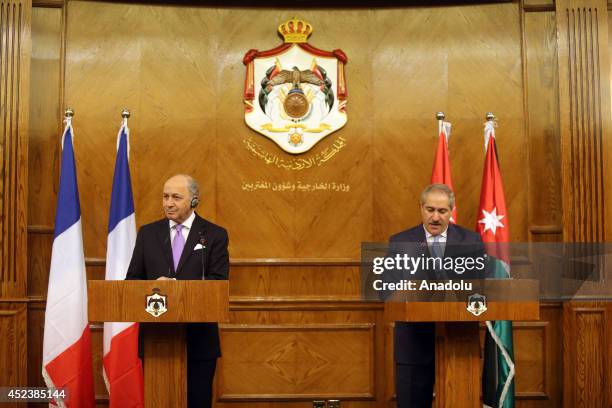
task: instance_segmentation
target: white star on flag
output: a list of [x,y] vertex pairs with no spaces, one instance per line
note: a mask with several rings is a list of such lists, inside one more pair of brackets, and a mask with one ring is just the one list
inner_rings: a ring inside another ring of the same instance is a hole
[[490,229],[495,236],[497,227],[503,228],[505,226],[499,221],[504,218],[504,215],[497,215],[496,213],[497,209],[495,208],[490,212],[485,211],[487,210],[482,210],[483,214],[483,218],[477,222],[484,224],[484,232]]

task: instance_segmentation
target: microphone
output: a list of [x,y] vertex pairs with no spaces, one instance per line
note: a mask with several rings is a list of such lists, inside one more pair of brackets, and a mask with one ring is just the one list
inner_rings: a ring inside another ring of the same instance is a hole
[[169,262],[168,273],[167,277],[169,278],[173,278],[174,276],[172,275],[174,275],[172,271],[172,263],[170,259],[169,261],[166,253],[165,248],[168,243],[170,239],[170,233],[169,231],[165,238],[162,245],[163,246],[162,251],[163,254],[167,261]]
[[201,246],[202,244],[201,255],[201,263],[202,275],[202,279],[205,280],[205,274],[204,255],[204,251],[206,247],[206,239],[202,230],[200,230],[198,234],[199,234],[199,242]]

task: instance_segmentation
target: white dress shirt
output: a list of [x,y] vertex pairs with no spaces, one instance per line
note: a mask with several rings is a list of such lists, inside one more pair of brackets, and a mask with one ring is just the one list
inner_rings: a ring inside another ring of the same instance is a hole
[[[187,242],[187,238],[193,222],[195,218],[195,213],[193,210],[191,214],[182,224],[183,228],[182,227],[181,233],[183,237],[185,242]],[[169,219],[170,235],[171,241],[172,243],[176,234],[176,228],[174,227],[178,224],[174,221]]]

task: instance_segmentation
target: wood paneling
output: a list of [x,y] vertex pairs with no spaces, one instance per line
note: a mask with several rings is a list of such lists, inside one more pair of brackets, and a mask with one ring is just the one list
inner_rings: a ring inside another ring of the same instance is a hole
[[27,228],[28,107],[31,36],[31,1],[8,0],[0,2],[0,330],[2,340],[0,344],[0,384],[16,386],[26,384],[28,379],[27,366],[27,305],[25,297],[27,293]]
[[44,326],[45,301],[41,301],[35,302],[31,301],[28,303],[27,318],[27,344],[28,348],[27,383],[30,386],[45,386],[44,380],[41,373],[42,369],[43,338]]
[[[127,106],[131,111],[130,159],[136,211],[139,225],[161,217],[161,191],[163,180],[175,173],[190,173],[199,178],[203,205],[201,209],[204,216],[215,218],[215,172],[216,121],[220,120],[214,108],[219,92],[224,92],[216,77],[218,49],[213,42],[215,31],[220,31],[217,13],[209,9],[100,3],[71,2],[68,6],[66,44],[66,104],[74,106],[75,149],[79,175],[85,252],[88,257],[104,257],[107,233],[108,213],[117,134],[121,109]],[[117,27],[131,27],[127,31]]]
[[28,233],[28,249],[31,256],[28,256],[28,296],[33,297],[45,297],[47,292],[49,274],[51,258],[51,250],[53,239],[53,233],[40,234],[34,233]]
[[517,406],[523,408],[532,408],[549,406],[554,408],[562,405],[562,379],[559,374],[562,370],[562,339],[564,335],[562,325],[562,309],[559,303],[548,303],[541,306],[541,318],[539,322],[517,322],[513,323],[514,333],[514,346],[516,369],[516,392]]
[[[191,172],[202,181],[203,214],[229,228],[232,256],[244,258],[293,257],[358,257],[360,240],[386,239],[389,234],[417,221],[418,195],[428,180],[436,137],[434,112],[444,108],[456,127],[451,142],[461,213],[465,224],[474,225],[482,165],[472,158],[482,155],[482,115],[488,110],[497,111],[501,121],[498,132],[502,169],[526,169],[525,138],[523,127],[519,10],[516,4],[392,10],[347,10],[339,21],[328,10],[295,10],[291,12],[316,22],[312,43],[322,48],[341,48],[348,54],[347,76],[352,96],[349,100],[349,123],[338,134],[348,138],[346,146],[330,164],[298,172],[269,166],[251,155],[242,142],[248,136],[284,159],[290,157],[244,126],[240,99],[244,76],[241,55],[250,48],[266,49],[279,43],[271,26],[246,21],[280,21],[286,13],[264,9],[221,9],[73,2],[68,5],[66,60],[66,102],[75,108],[75,147],[79,164],[86,256],[103,257],[105,246],[105,215],[108,205],[115,134],[119,110],[124,105],[132,108],[132,168],[137,217],[140,224],[159,217],[161,181],[173,172]],[[340,181],[351,185],[349,193],[325,192],[311,194],[301,192],[243,191],[242,182],[252,180],[305,182]],[[520,173],[505,180],[515,239],[525,238],[526,194]],[[119,20],[132,30],[112,30],[100,40],[98,34]],[[473,26],[490,33],[486,44],[479,44]],[[497,84],[484,94],[473,83]],[[336,137],[332,134],[316,148],[331,144]],[[351,38],[341,35],[351,30]]]
[[566,302],[563,309],[564,325],[563,345],[564,349],[564,407],[608,407],[612,402],[609,387],[612,374],[612,359],[610,343],[612,332],[612,324],[610,324],[612,313],[612,302],[590,303]]
[[[604,160],[592,165],[579,152],[597,152],[590,139],[577,135],[582,150],[560,152],[560,140],[567,140],[570,114],[567,23],[559,12],[584,7],[567,1],[533,0],[513,3],[371,9],[309,9],[235,8],[189,5],[70,1],[66,9],[48,8],[34,10],[30,105],[28,206],[29,238],[27,293],[32,300],[45,300],[55,207],[64,74],[66,104],[75,108],[75,138],[88,278],[103,278],[112,170],[121,108],[130,108],[132,177],[138,225],[160,218],[162,180],[175,172],[192,173],[200,180],[203,200],[198,212],[229,229],[231,257],[231,325],[223,328],[224,353],[217,376],[217,407],[246,406],[256,408],[309,406],[312,389],[336,397],[338,389],[330,390],[341,369],[352,374],[339,390],[355,399],[342,404],[348,408],[394,406],[391,328],[383,322],[381,303],[359,303],[359,242],[386,240],[389,235],[418,222],[418,195],[429,179],[437,134],[434,113],[442,109],[453,124],[450,146],[460,225],[475,226],[482,168],[484,112],[493,111],[499,119],[498,149],[508,202],[512,240],[558,241],[568,226],[585,225],[595,231],[601,204],[589,218],[562,213],[574,191],[560,186],[572,168],[563,161],[572,156],[595,175],[601,165],[600,183],[609,180],[605,131],[600,151]],[[348,145],[324,166],[296,171],[269,166],[244,148],[247,137],[282,159],[291,159],[271,142],[245,127],[242,104],[244,69],[241,59],[249,48],[264,50],[279,44],[274,27],[294,14],[313,23],[312,44],[325,49],[342,48],[350,58],[346,68],[349,94],[347,126],[324,140],[303,157],[313,156],[342,136]],[[599,358],[611,334],[601,337],[601,314],[588,314],[562,325],[559,305],[544,305],[541,322],[515,324],[515,350],[517,361],[517,408],[562,406],[561,341],[578,327],[595,337],[568,338],[565,371],[568,398],[588,398],[610,371]],[[349,193],[246,192],[241,183],[259,180],[300,182],[333,181],[351,184]],[[33,302],[28,309],[28,382],[39,385],[44,303]],[[598,5],[600,82],[607,89],[598,94],[603,123],[609,118],[610,45],[601,30],[612,35],[609,15]],[[93,330],[97,403],[103,407],[107,402],[101,372],[101,332]],[[573,79],[574,98],[581,102],[593,83]],[[597,368],[575,381],[568,369],[577,363]],[[253,363],[254,377],[265,379],[260,388],[237,371]],[[584,54],[573,63],[593,72],[595,62]],[[589,124],[589,113],[574,109],[572,114]],[[275,381],[282,385],[281,393],[266,394]],[[572,41],[590,46],[596,42],[583,36]],[[62,31],[67,31],[63,72]],[[273,363],[255,365],[253,358],[265,358]],[[327,364],[331,371],[319,370],[317,364]]]
[[610,236],[610,210],[604,204],[608,199],[604,179],[609,179],[607,166],[609,151],[608,147],[610,112],[609,64],[607,52],[607,4],[604,0],[582,1],[561,0],[556,2],[556,16],[558,33],[561,143],[564,216],[564,239],[575,242],[592,242],[603,241]]
[[57,8],[32,8],[32,47],[30,77],[30,109],[28,147],[28,195],[32,198],[28,200],[28,225],[41,225],[53,227],[55,219],[56,196],[59,179],[59,155],[61,130],[60,81],[61,30],[62,10]]
[[223,334],[224,357],[221,361],[220,374],[217,383],[217,396],[221,401],[240,400],[305,400],[335,398],[346,399],[373,399],[375,390],[374,324],[327,324],[323,325],[250,325],[224,326]]
[[558,235],[555,240],[561,240],[562,224],[562,203],[560,187],[561,181],[561,158],[560,154],[558,105],[559,97],[555,16],[554,12],[543,12],[539,13],[525,13],[524,18],[525,67],[527,79],[526,84],[526,112],[528,128],[529,154],[529,170],[528,174],[530,240],[537,241],[549,240],[556,237],[544,237],[542,233]]
[[307,298],[360,299],[360,268],[356,266],[338,266],[326,265],[315,266],[303,265],[265,266],[232,266],[231,271],[231,279],[230,294],[232,298],[241,297],[274,298],[291,296],[292,297]]
[[21,386],[27,382],[27,375],[27,304],[23,302],[0,302],[0,333],[2,333],[2,342],[0,342],[0,371],[0,383],[4,386]]
[[524,0],[522,1],[524,12],[543,12],[554,11],[555,7],[554,0]]
[[31,1],[8,0],[0,3],[0,79],[0,166],[0,230],[1,234],[0,253],[0,297],[19,297],[26,295],[26,259],[27,237],[26,232],[27,218],[27,193],[28,99],[29,91]]
[[[429,182],[437,134],[434,112],[444,110],[454,127],[449,144],[454,187],[457,194],[458,223],[470,227],[475,225],[484,154],[483,124],[485,111],[494,111],[499,119],[497,141],[510,219],[510,229],[513,240],[525,240],[526,191],[523,187],[527,164],[522,103],[522,84],[519,10],[516,4],[505,4],[454,8],[427,8],[404,10],[384,10],[376,13],[379,30],[377,45],[372,51],[375,76],[374,105],[386,107],[374,111],[376,130],[374,140],[375,240],[386,240],[390,234],[419,222],[418,203],[421,188]],[[484,43],[479,30],[487,33]]]

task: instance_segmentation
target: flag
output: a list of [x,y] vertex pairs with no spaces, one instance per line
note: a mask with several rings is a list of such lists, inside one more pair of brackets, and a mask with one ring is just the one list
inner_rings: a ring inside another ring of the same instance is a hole
[[95,407],[94,398],[91,341],[87,309],[87,288],[82,236],[80,207],[73,144],[73,130],[70,117],[67,116],[65,129],[62,138],[62,155],[59,186],[46,307],[43,346],[42,373],[48,388],[64,388],[67,392],[67,399],[58,398],[52,403],[64,407]]
[[[442,184],[446,184],[450,189],[454,191],[451,178],[451,170],[448,149],[448,142],[450,135],[451,127],[451,123],[439,120],[439,136],[438,145],[434,159],[434,161],[431,178],[431,184],[437,183]],[[450,221],[452,224],[456,223],[457,216],[456,205],[456,201],[453,209],[452,209]]]
[[[510,278],[510,260],[508,248],[509,236],[508,220],[501,174],[499,168],[495,139],[494,122],[489,120],[485,125],[485,146],[486,152],[477,225],[477,229],[487,248],[489,263],[492,267],[492,278]],[[483,407],[508,408],[514,408],[514,378],[515,372],[512,333],[512,321],[486,321],[487,329],[485,339],[485,354],[482,384],[483,390]]]
[[[127,272],[135,243],[136,233],[135,214],[129,166],[129,129],[127,125],[127,118],[124,118],[117,139],[117,151],[112,190],[108,231],[106,266],[106,280],[124,280]],[[143,371],[141,361],[138,355],[138,323],[106,322],[104,326],[103,347],[103,375],[109,395],[109,404],[110,408],[139,407],[144,407]]]

